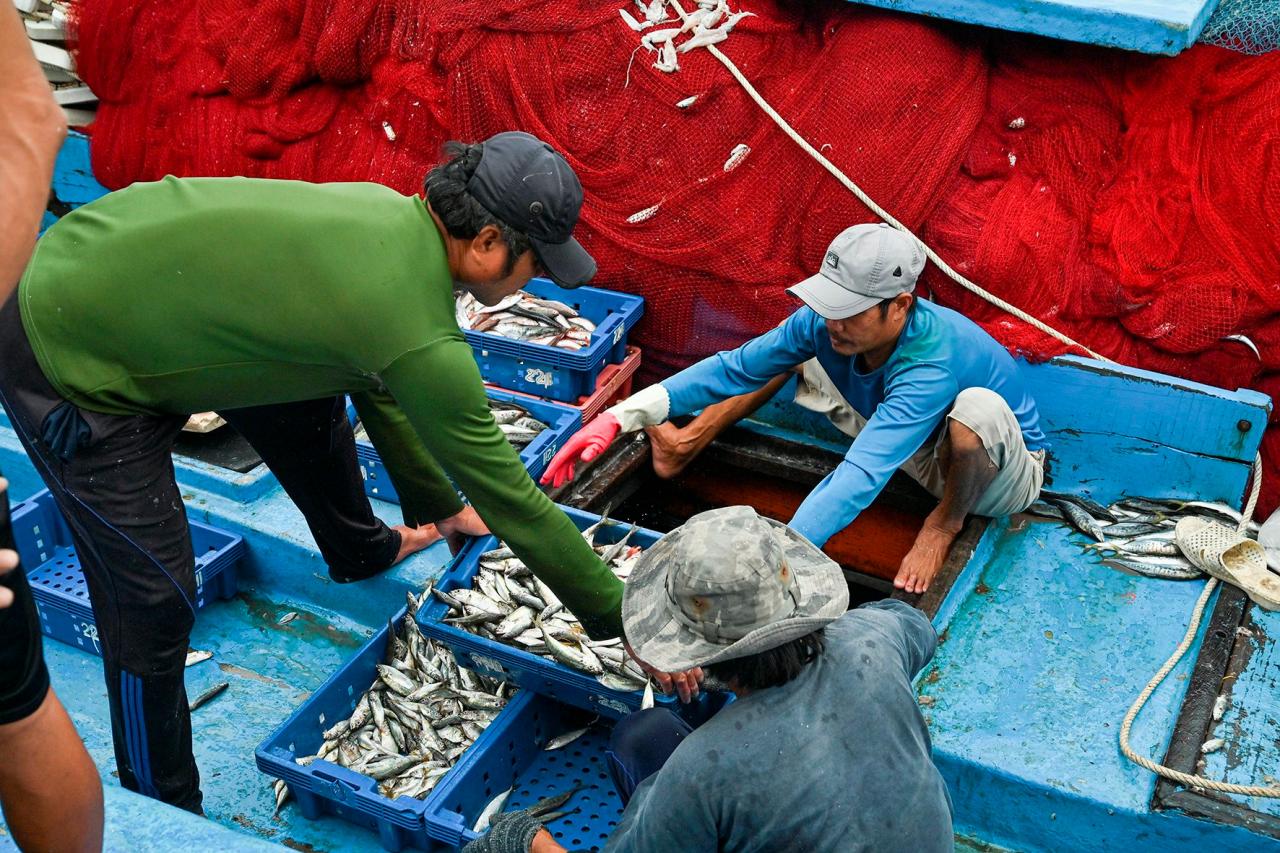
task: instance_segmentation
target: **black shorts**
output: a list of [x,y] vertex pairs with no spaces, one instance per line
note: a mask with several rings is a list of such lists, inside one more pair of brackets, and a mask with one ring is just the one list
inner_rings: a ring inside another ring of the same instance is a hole
[[[15,599],[9,607],[0,610],[0,726],[27,718],[41,706],[49,689],[49,677],[43,656],[40,620],[22,565],[0,577],[0,585],[12,590]],[[7,494],[0,492],[0,548],[14,549]]]

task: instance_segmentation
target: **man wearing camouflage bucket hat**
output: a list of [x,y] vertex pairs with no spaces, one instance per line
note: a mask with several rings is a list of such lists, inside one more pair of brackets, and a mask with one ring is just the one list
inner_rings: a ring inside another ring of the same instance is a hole
[[[622,609],[626,637],[635,654],[649,664],[668,671],[704,667],[707,688],[733,691],[736,697],[695,729],[684,718],[689,712],[652,708],[631,714],[615,726],[609,750],[610,771],[627,809],[605,848],[609,853],[666,853],[670,851],[842,851],[865,850],[943,851],[953,849],[950,797],[930,755],[931,743],[910,682],[933,655],[937,635],[923,614],[902,602],[885,599],[847,612],[848,592],[840,567],[799,534],[743,505],[697,514],[641,555],[626,584]],[[476,847],[476,853],[547,853],[563,849],[530,817],[509,818],[522,831],[515,842]]]

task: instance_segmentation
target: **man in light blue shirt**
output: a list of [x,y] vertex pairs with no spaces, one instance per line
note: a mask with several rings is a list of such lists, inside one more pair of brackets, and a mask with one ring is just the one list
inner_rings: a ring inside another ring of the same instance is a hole
[[[608,409],[566,443],[542,479],[558,485],[572,478],[575,461],[593,459],[620,433],[649,427],[659,476],[674,476],[719,433],[766,402],[794,371],[800,373],[796,403],[823,413],[854,440],[841,463],[809,494],[789,525],[820,547],[873,501],[895,470],[902,469],[939,499],[898,570],[894,586],[915,593],[927,590],[969,514],[1000,516],[1022,511],[1035,500],[1043,483],[1046,440],[1020,371],[1007,351],[973,322],[953,311],[916,298],[913,291],[926,259],[916,239],[885,224],[861,224],[845,230],[832,243],[817,274],[788,290],[806,303],[778,327],[731,351],[718,353]],[[664,423],[670,416],[704,411],[683,430]]]

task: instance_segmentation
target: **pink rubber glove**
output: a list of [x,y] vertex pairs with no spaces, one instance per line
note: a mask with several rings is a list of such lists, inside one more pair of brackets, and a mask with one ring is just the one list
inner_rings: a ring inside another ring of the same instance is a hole
[[615,416],[606,412],[602,412],[581,430],[570,437],[553,458],[540,480],[542,485],[550,485],[557,488],[571,481],[574,476],[576,463],[580,460],[584,462],[591,462],[612,443],[620,431],[620,424]]

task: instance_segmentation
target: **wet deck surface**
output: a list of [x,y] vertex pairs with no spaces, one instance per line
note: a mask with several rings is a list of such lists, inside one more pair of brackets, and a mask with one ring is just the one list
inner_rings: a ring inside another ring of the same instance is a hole
[[[1045,849],[1123,849],[1137,838],[1189,850],[1202,838],[1224,849],[1280,849],[1280,842],[1174,814],[1154,814],[1149,810],[1156,777],[1122,757],[1117,741],[1121,720],[1135,698],[1180,641],[1204,581],[1174,582],[1134,576],[1108,567],[1080,550],[1081,538],[1057,523],[1015,519],[1011,525],[994,524],[971,566],[970,593],[958,601],[942,633],[937,654],[917,684],[933,738],[935,756],[945,773],[961,822],[992,829],[988,837],[1017,846],[1020,839],[1041,839]],[[1135,750],[1158,761],[1165,755],[1200,640],[1151,697],[1132,730]],[[1241,731],[1236,753],[1261,756],[1275,767],[1275,731]]]

